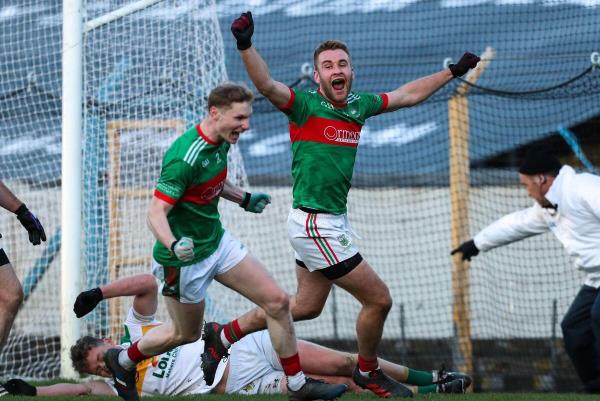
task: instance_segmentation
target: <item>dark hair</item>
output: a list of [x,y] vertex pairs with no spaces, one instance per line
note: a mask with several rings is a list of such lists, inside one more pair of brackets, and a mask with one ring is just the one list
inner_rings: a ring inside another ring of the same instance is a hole
[[86,363],[89,352],[91,349],[103,345],[103,340],[90,336],[85,336],[76,341],[75,345],[70,348],[70,355],[73,366],[75,370],[81,374],[87,374],[86,367]]
[[248,87],[241,83],[225,82],[214,88],[210,93],[208,97],[208,106],[209,110],[212,106],[219,107],[229,107],[232,103],[252,102],[254,96]]
[[562,166],[560,162],[552,153],[545,149],[541,148],[531,148],[519,168],[519,173],[526,175],[531,175],[542,174],[554,177],[557,176]]
[[342,50],[346,52],[350,58],[350,54],[349,50],[347,46],[344,42],[336,40],[330,40],[322,42],[316,49],[315,48],[313,61],[316,69],[318,57],[321,53],[327,50]]

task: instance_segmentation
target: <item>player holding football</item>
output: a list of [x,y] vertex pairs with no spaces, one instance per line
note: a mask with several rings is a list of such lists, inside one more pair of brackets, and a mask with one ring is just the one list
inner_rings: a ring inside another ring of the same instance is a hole
[[154,273],[162,282],[162,293],[172,321],[153,329],[136,341],[127,350],[111,349],[105,353],[106,366],[111,372],[120,396],[127,400],[138,400],[134,377],[136,364],[150,357],[162,354],[180,345],[196,341],[200,338],[207,289],[213,279],[245,296],[264,310],[270,335],[286,375],[290,400],[334,399],[346,390],[346,385],[333,385],[306,378],[301,368],[289,306],[289,296],[281,289],[259,261],[249,254],[245,246],[222,227],[218,210],[219,197],[237,203],[248,212],[261,213],[271,199],[264,193],[247,193],[227,180],[227,154],[229,149],[249,127],[253,96],[251,91],[243,85],[224,83],[213,89],[208,96],[208,113],[201,123],[187,131],[172,144],[164,156],[161,173],[148,211],[147,222],[157,241],[154,247]]
[[[228,360],[220,363],[218,373],[213,385],[209,386],[204,382],[199,357],[205,347],[202,340],[178,347],[169,352],[143,361],[137,365],[136,387],[142,396],[160,395],[223,394],[286,394],[286,380],[267,331],[263,330],[249,335],[232,346]],[[82,292],[77,298],[74,309],[78,316],[83,316],[93,310],[98,303],[105,299],[126,295],[134,295],[133,303],[124,322],[126,337],[122,340],[128,344],[140,338],[142,333],[161,324],[154,317],[157,307],[157,282],[151,274],[141,274],[120,279],[98,288]],[[305,362],[303,366],[307,372],[331,382],[351,384],[353,390],[361,391],[350,379],[357,355],[340,352],[308,342],[298,341],[299,354]],[[453,372],[429,372],[419,371],[381,360],[381,364],[388,373],[399,380],[414,383],[410,388],[415,394],[440,393],[461,393],[470,382],[463,378],[455,378]],[[5,385],[10,394],[46,396],[57,395],[116,395],[114,388],[104,381],[90,381],[83,383],[61,383],[48,386],[33,387],[21,379],[11,379]],[[76,370],[81,373],[110,377],[102,356],[110,349],[119,348],[110,341],[87,336],[80,339],[71,349],[71,359]]]
[[[479,57],[466,52],[457,63],[444,70],[408,83],[390,92],[381,94],[351,92],[354,74],[349,50],[343,42],[327,41],[319,45],[314,53],[314,79],[318,85],[318,90],[304,91],[293,89],[272,78],[265,62],[251,42],[254,26],[251,12],[245,12],[233,22],[231,28],[248,74],[258,91],[288,116],[292,150],[293,204],[288,219],[288,235],[295,252],[298,284],[297,293],[292,299],[292,315],[295,320],[311,319],[320,316],[333,283],[352,294],[362,305],[356,324],[358,344],[358,362],[352,377],[356,383],[382,397],[412,395],[406,387],[389,377],[379,368],[377,349],[381,339],[385,320],[392,305],[392,300],[388,288],[359,252],[353,242],[346,207],[361,129],[368,117],[416,105],[422,102],[455,77],[461,76],[477,65]],[[265,327],[265,314],[261,309],[256,309],[222,327],[212,323],[205,326],[206,349],[203,355],[203,369],[209,383],[217,364],[219,355],[224,355],[228,346],[245,335]]]

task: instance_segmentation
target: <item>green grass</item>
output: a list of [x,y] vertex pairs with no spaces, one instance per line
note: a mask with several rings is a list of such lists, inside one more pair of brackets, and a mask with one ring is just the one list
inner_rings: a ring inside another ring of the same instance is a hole
[[[473,393],[472,394],[458,395],[435,394],[431,395],[419,395],[415,396],[414,400],[431,401],[549,401],[600,401],[600,395],[591,395],[578,393]],[[154,401],[192,401],[196,400],[213,401],[286,401],[288,397],[281,395],[268,395],[252,396],[228,395],[196,395],[198,396],[158,397],[150,397]],[[118,401],[118,397],[84,396],[77,397],[59,396],[54,397],[44,397],[45,400],[52,401],[71,401],[76,399],[78,401],[99,401],[105,399],[109,399],[114,401]],[[380,399],[371,393],[355,394],[349,393],[340,398],[340,401],[372,401]],[[74,380],[61,380],[39,381],[30,382],[35,385],[47,385],[60,382],[77,382]],[[32,397],[16,396],[6,398],[6,401],[32,401]]]
[[[441,395],[421,396],[415,397],[415,400],[430,400],[434,401],[438,400],[453,401],[593,401],[600,401],[600,397],[591,395],[575,394],[522,393],[517,394],[511,393],[495,393],[483,394],[452,395]],[[152,401],[171,401],[175,400],[188,401],[196,400],[215,401],[284,401],[288,398],[284,396],[257,396],[223,395],[204,395],[206,396],[152,397]],[[49,401],[53,400],[58,401],[67,400],[71,401],[75,399],[79,401],[97,401],[110,398],[108,397],[93,396],[71,397],[61,396],[63,397],[43,397]],[[378,400],[376,396],[369,394],[346,394],[339,401],[355,401]],[[32,397],[10,397],[5,401],[31,401]]]
[[[591,395],[576,393],[563,393],[559,394],[551,393],[472,393],[474,394],[456,395],[447,395],[441,394],[416,396],[415,400],[432,401],[532,401],[600,401],[600,395]],[[264,395],[258,396],[222,395],[206,395],[202,396],[152,397],[152,401],[171,401],[175,400],[186,401],[198,400],[213,401],[284,401],[288,398],[282,395],[276,396],[268,396]],[[115,397],[86,396],[78,397],[56,396],[58,397],[43,397],[49,401],[53,400],[58,401],[74,400],[83,401],[97,401],[105,399],[119,400]],[[377,400],[378,398],[372,394],[368,393],[362,394],[347,394],[340,398],[341,401],[356,401]],[[32,401],[32,397],[9,397],[5,401]],[[45,385],[59,382],[59,379],[54,381],[32,382],[32,384],[41,385]]]

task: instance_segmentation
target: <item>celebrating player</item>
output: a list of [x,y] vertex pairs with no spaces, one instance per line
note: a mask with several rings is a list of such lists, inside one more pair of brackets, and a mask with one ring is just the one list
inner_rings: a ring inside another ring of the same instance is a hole
[[587,273],[586,279],[561,323],[565,348],[586,390],[592,393],[600,393],[600,205],[600,177],[587,173],[576,174],[573,168],[567,165],[563,166],[552,153],[539,149],[534,149],[527,154],[519,170],[520,181],[535,202],[531,207],[506,215],[483,229],[472,239],[465,242],[451,252],[451,254],[460,253],[463,260],[470,260],[481,251],[485,251],[549,231],[552,231],[574,260],[576,267]]
[[[227,361],[221,361],[215,381],[210,387],[204,381],[199,359],[204,347],[202,340],[178,347],[166,353],[145,360],[137,364],[136,387],[141,395],[233,394],[286,394],[285,376],[267,331],[263,330],[247,336],[232,347]],[[134,295],[133,304],[124,323],[125,331],[129,336],[123,339],[128,344],[140,338],[143,332],[162,324],[154,319],[157,306],[157,286],[155,278],[148,273],[120,279],[99,288],[82,292],[77,298],[74,308],[79,317],[89,313],[101,300],[124,295]],[[331,382],[346,383],[352,386],[353,390],[362,391],[352,383],[350,378],[357,356],[340,352],[308,342],[298,341],[298,348],[306,372]],[[468,378],[458,377],[452,372],[429,372],[419,371],[381,360],[381,364],[390,375],[401,381],[414,384],[410,389],[416,394],[440,392],[445,393],[461,393],[470,382]],[[46,386],[34,387],[19,379],[13,379],[4,384],[8,392],[14,395],[115,395],[115,389],[104,381],[91,381],[79,384],[63,383]],[[80,373],[111,377],[103,357],[109,349],[121,349],[110,341],[87,336],[80,339],[71,349],[71,356],[74,367]]]
[[[288,116],[292,149],[293,203],[288,219],[288,236],[295,251],[298,288],[292,303],[292,315],[295,320],[315,318],[321,313],[333,283],[340,286],[354,296],[363,305],[356,322],[358,345],[358,362],[352,377],[356,383],[382,397],[412,395],[409,389],[388,376],[379,368],[377,349],[381,339],[385,320],[393,303],[388,288],[359,252],[353,241],[347,215],[346,205],[362,126],[369,117],[421,103],[454,77],[461,76],[476,65],[480,58],[470,53],[465,53],[459,62],[444,70],[408,83],[390,92],[381,94],[351,92],[354,74],[350,52],[344,43],[337,41],[327,41],[320,44],[314,52],[314,78],[318,85],[318,90],[302,91],[292,89],[272,78],[265,62],[251,42],[254,29],[252,14],[247,11],[233,22],[231,28],[248,74],[258,91]],[[212,378],[220,355],[224,355],[228,346],[244,335],[265,327],[265,313],[258,308],[222,327],[212,323],[205,326],[206,349],[203,355],[203,367],[208,383]]]
[[289,306],[289,296],[281,289],[259,261],[250,255],[244,245],[222,227],[217,205],[220,197],[233,201],[249,212],[261,213],[271,199],[267,194],[245,192],[227,180],[227,154],[229,149],[249,127],[253,96],[251,91],[243,85],[224,83],[213,89],[208,96],[208,113],[201,123],[190,129],[177,139],[166,152],[159,180],[150,205],[147,220],[150,228],[157,240],[154,249],[154,274],[163,281],[162,290],[172,322],[159,326],[135,341],[126,351],[116,348],[110,349],[105,353],[106,367],[112,372],[119,395],[128,400],[138,400],[135,384],[135,366],[141,361],[166,352],[180,345],[196,341],[200,337],[207,289],[213,279],[243,295],[261,307],[266,312],[269,332],[287,378],[290,400],[334,399],[346,390],[346,385],[332,385],[305,377],[301,368]]

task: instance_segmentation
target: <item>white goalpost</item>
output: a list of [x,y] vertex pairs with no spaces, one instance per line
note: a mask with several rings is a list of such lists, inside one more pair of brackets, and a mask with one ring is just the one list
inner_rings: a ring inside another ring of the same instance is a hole
[[[40,247],[31,247],[14,217],[6,212],[0,215],[2,243],[23,285],[25,298],[6,345],[0,352],[0,379],[15,377],[39,378],[78,377],[71,367],[70,348],[82,334],[121,339],[121,319],[130,303],[117,300],[102,303],[84,319],[77,319],[71,309],[78,292],[127,275],[150,271],[153,238],[145,223],[145,215],[160,169],[162,156],[172,141],[186,129],[199,122],[205,114],[207,96],[212,88],[227,79],[222,39],[214,0],[151,0],[98,2],[86,0],[63,0],[62,4],[40,0],[25,7],[18,2],[3,9],[5,19],[0,27],[4,53],[11,56],[2,60],[0,101],[3,112],[0,129],[6,145],[0,155],[4,182],[40,217],[49,239]],[[239,149],[235,148],[230,153],[230,174],[242,184],[246,180]],[[166,318],[161,308],[159,318]]]
[[82,0],[63,0],[63,7],[62,100],[62,191],[61,196],[62,212],[61,216],[62,240],[60,274],[60,321],[61,355],[60,376],[71,378],[76,376],[69,359],[69,348],[79,337],[79,323],[72,311],[73,302],[80,291],[81,241],[81,171],[82,107],[83,100],[82,87],[83,78],[82,73],[83,54],[82,49]]

